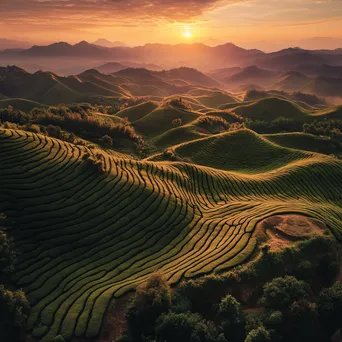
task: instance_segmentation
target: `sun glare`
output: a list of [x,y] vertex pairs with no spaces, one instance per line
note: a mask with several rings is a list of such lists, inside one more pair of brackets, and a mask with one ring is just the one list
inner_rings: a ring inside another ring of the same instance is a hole
[[188,39],[192,37],[192,33],[189,31],[185,31],[184,33],[184,37]]

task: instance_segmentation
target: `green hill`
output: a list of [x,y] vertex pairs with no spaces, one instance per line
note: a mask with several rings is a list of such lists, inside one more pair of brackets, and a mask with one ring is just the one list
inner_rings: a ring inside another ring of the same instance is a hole
[[40,103],[24,99],[16,98],[8,98],[6,99],[0,100],[0,109],[3,108],[7,108],[8,106],[12,106],[13,108],[22,110],[23,111],[29,111],[33,109],[34,108],[45,108],[49,107],[45,105]]
[[157,148],[162,149],[169,147],[173,145],[189,141],[205,137],[208,135],[202,132],[194,125],[188,124],[190,125],[186,125],[179,127],[173,128],[158,136],[151,141]]
[[140,119],[146,115],[153,111],[158,107],[158,103],[152,101],[148,101],[143,103],[142,103],[122,110],[116,114],[118,116],[122,118],[123,118],[127,117],[130,122],[134,122]]
[[155,137],[173,128],[174,128],[172,121],[176,119],[181,119],[182,124],[187,124],[198,118],[201,114],[191,111],[172,106],[168,102],[148,114],[144,116],[140,119],[134,122],[134,126],[137,130],[139,132],[149,137]]
[[197,101],[206,106],[212,108],[217,108],[227,103],[237,103],[237,100],[232,96],[226,93],[222,92],[216,92],[212,93],[196,97],[195,97]]
[[279,145],[290,148],[326,154],[341,154],[342,150],[337,142],[327,137],[321,137],[310,134],[300,133],[285,133],[283,134],[274,134],[264,135],[265,138],[270,141]]
[[326,110],[322,110],[313,114],[313,117],[317,119],[327,119],[338,120],[342,120],[342,106],[337,106],[339,107],[324,109]]
[[292,102],[282,99],[275,97],[271,98],[265,98],[251,103],[246,105],[241,105],[237,107],[232,109],[233,112],[242,116],[246,118],[250,118],[254,120],[258,120],[271,121],[279,117],[292,118],[299,121],[303,121],[306,119],[310,118],[308,112],[298,105]]
[[[28,328],[41,342],[49,342],[59,333],[67,340],[83,340],[96,339],[103,324],[110,302],[133,289],[157,269],[162,271],[172,285],[184,279],[229,269],[246,261],[253,253],[256,243],[254,232],[257,222],[271,215],[292,212],[299,213],[323,220],[337,237],[342,240],[341,191],[342,163],[330,157],[285,149],[271,143],[249,131],[224,134],[179,146],[178,151],[193,155],[195,159],[210,158],[218,166],[223,165],[230,169],[250,168],[247,175],[183,163],[137,161],[114,156],[99,149],[90,150],[85,147],[26,132],[0,129],[0,208],[13,225],[10,232],[19,251],[16,267],[16,284],[23,289],[31,302],[31,310],[28,320]],[[83,160],[86,153],[102,161],[102,171],[95,167],[91,159]],[[267,169],[272,171],[256,175],[251,173]],[[197,147],[202,146],[207,156],[201,155]],[[218,150],[222,155],[207,155]],[[253,155],[254,159],[243,160]]]
[[222,133],[175,146],[174,150],[177,156],[183,158],[196,164],[232,171],[236,171],[246,173],[260,173],[272,170],[286,166],[291,162],[300,161],[312,156],[304,152],[291,150],[272,143],[250,130],[241,130],[239,131]]

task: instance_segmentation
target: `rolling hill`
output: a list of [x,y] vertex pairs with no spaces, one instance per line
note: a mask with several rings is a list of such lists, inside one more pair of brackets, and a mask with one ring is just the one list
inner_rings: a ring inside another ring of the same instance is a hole
[[270,84],[276,76],[276,72],[265,69],[258,68],[257,66],[249,66],[234,74],[224,79],[225,83],[232,86],[236,86],[248,84],[257,84],[260,86],[264,86]]
[[243,104],[235,108],[231,109],[231,111],[246,118],[250,118],[254,120],[258,120],[271,121],[279,117],[292,118],[296,119],[298,121],[303,121],[310,118],[308,112],[298,105],[290,101],[276,97],[271,98],[266,98],[253,102],[249,104]]
[[[138,161],[110,154],[100,149],[94,149],[27,132],[1,129],[0,134],[0,209],[12,222],[11,234],[20,252],[17,263],[16,283],[25,290],[32,306],[27,326],[34,336],[44,342],[49,342],[59,333],[67,340],[96,338],[103,324],[108,306],[114,300],[137,286],[154,270],[160,269],[172,285],[183,279],[229,269],[246,261],[252,254],[256,245],[254,233],[257,222],[271,215],[292,212],[299,213],[324,220],[337,238],[342,239],[341,223],[341,186],[342,166],[341,161],[319,154],[303,152],[282,147],[248,130],[202,138],[175,147],[175,153],[210,167],[180,162],[162,162]],[[90,161],[83,157],[86,153],[102,161],[103,170],[99,171]],[[220,167],[233,172],[216,169],[211,167]]]
[[28,73],[24,70],[14,66],[0,68],[0,92],[6,96],[13,98],[21,98],[45,104],[55,105],[62,103],[84,102],[85,99],[98,96],[126,96],[130,94],[127,91],[114,84],[102,79],[106,76],[95,71],[83,73],[77,76],[69,77],[62,77],[49,72],[37,72],[33,74]]
[[272,142],[285,147],[302,150],[320,153],[326,154],[330,155],[331,154],[341,155],[342,150],[338,143],[332,139],[327,137],[321,137],[303,133],[285,133],[281,134],[276,134],[264,135],[264,138]]
[[180,119],[183,124],[188,124],[196,119],[201,116],[201,114],[188,110],[176,107],[167,102],[163,104],[157,108],[146,115],[145,115],[132,123],[138,132],[149,137],[155,137],[173,128],[174,128],[172,121],[176,119]]
[[287,72],[279,77],[273,87],[275,89],[277,89],[283,91],[296,91],[300,90],[305,87],[308,82],[309,78],[305,75],[303,73],[297,72]]
[[49,107],[40,103],[24,99],[16,98],[10,98],[1,99],[1,96],[0,98],[0,109],[2,108],[6,108],[9,106],[19,109],[23,111],[30,111],[34,108],[46,108]]
[[55,105],[62,103],[68,104],[78,102],[102,103],[100,97],[111,97],[115,98],[138,96],[147,96],[151,97],[156,96],[161,98],[175,94],[183,94],[200,89],[202,89],[204,94],[209,94],[214,97],[213,101],[219,100],[217,97],[219,92],[213,93],[212,87],[219,84],[209,77],[194,69],[188,68],[183,68],[175,69],[159,72],[145,69],[125,68],[113,74],[104,74],[95,69],[90,69],[85,71],[80,74],[67,77],[62,77],[50,72],[45,72],[41,71],[31,74],[22,69],[15,66],[9,66],[7,67],[0,67],[0,92],[3,96],[13,98],[21,98],[44,104]]
[[128,66],[122,64],[118,62],[109,62],[107,63],[95,68],[95,69],[101,73],[108,74],[116,73],[117,72],[127,68]]
[[117,115],[118,116],[122,118],[126,118],[131,122],[133,123],[148,114],[155,110],[160,105],[157,103],[152,101],[148,101],[137,105],[129,107],[118,112]]
[[296,161],[305,159],[311,157],[303,152],[297,151],[292,151],[269,142],[250,130],[241,130],[234,132],[227,132],[180,144],[173,147],[175,154],[184,160],[189,161],[195,164],[231,171],[236,171],[246,173],[260,173],[280,168]]
[[332,78],[322,77],[318,77],[310,80],[302,89],[305,92],[313,93],[318,95],[321,96],[333,96],[342,97],[342,78]]

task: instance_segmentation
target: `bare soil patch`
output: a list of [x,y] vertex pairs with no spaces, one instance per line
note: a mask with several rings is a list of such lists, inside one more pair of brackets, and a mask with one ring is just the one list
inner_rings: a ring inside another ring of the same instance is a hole
[[279,250],[291,244],[292,242],[309,238],[314,235],[322,235],[327,229],[326,225],[323,221],[313,218],[298,214],[284,214],[282,215],[277,215],[269,217],[259,222],[257,226],[257,236],[262,237],[263,240],[269,240],[272,250]]

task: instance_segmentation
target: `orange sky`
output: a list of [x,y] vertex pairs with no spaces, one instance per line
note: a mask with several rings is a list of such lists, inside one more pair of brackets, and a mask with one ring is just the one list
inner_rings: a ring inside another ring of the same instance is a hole
[[[54,41],[67,41],[73,43],[82,40],[93,41],[99,38],[104,38],[114,41],[121,41],[131,45],[141,45],[149,42],[176,43],[198,41],[214,45],[229,41],[242,45],[265,44],[264,40],[271,44],[294,44],[297,40],[313,37],[329,37],[342,38],[342,0],[320,0],[316,1],[302,0],[157,0],[148,1],[144,0],[0,0],[0,38],[12,38],[39,43],[48,43]],[[192,38],[186,38],[184,32],[191,32]]]

